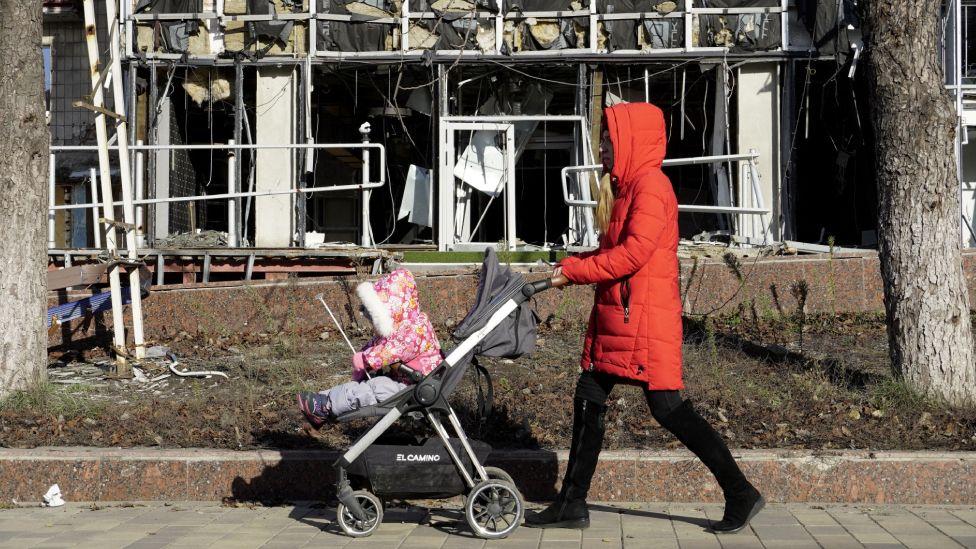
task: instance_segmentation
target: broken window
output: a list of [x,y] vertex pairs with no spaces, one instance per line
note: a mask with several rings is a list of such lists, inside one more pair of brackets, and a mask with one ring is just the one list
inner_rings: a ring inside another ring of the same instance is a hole
[[[315,70],[315,89],[311,104],[313,134],[317,143],[357,142],[361,139],[360,128],[365,121],[371,125],[370,140],[385,144],[387,153],[386,185],[370,193],[368,208],[372,240],[378,244],[423,243],[432,241],[429,213],[421,212],[425,201],[432,191],[428,178],[421,177],[434,167],[434,127],[432,118],[431,73],[425,69],[399,68],[396,64],[369,68]],[[357,190],[310,194],[307,230],[323,242],[358,242],[363,211],[363,194]],[[314,152],[314,186],[357,184],[362,180],[362,152],[337,149],[325,149]],[[377,181],[379,173],[370,174],[370,181]],[[425,203],[432,209],[432,199],[428,198]],[[411,193],[404,199],[408,186]]]
[[[729,48],[733,51],[762,51],[776,49],[782,47],[782,32],[781,15],[777,13],[755,13],[736,15],[698,15],[701,31],[699,42],[701,46]],[[760,7],[778,8],[780,4],[779,0],[695,0],[695,7],[731,8]]]
[[[196,18],[185,20],[169,20],[153,21],[147,24],[139,24],[138,29],[138,45],[141,50],[150,52],[165,51],[172,53],[181,53],[192,52],[197,54],[209,52],[208,40],[205,34],[200,32],[200,23]],[[203,0],[140,0],[135,8],[135,13],[184,14],[196,14],[203,11]]]
[[786,176],[783,183],[785,189],[796,195],[792,199],[795,209],[796,241],[826,244],[831,240],[838,246],[875,246],[877,241],[877,194],[870,125],[865,125],[864,98],[869,96],[866,81],[836,76],[840,69],[834,61],[797,63],[797,76],[793,92],[797,96],[799,116],[791,130],[791,158],[785,161]]

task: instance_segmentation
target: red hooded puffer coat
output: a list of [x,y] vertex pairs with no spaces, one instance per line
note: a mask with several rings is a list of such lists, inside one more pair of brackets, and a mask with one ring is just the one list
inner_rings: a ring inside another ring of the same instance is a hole
[[575,284],[596,284],[595,302],[590,317],[581,363],[583,369],[611,374],[644,383],[650,390],[678,390],[683,388],[681,358],[682,332],[682,305],[679,291],[677,202],[670,181],[661,170],[666,148],[665,125],[662,110],[646,102],[612,106],[604,111],[614,153],[612,177],[616,185],[616,197],[608,229],[596,251],[562,260],[563,274]]

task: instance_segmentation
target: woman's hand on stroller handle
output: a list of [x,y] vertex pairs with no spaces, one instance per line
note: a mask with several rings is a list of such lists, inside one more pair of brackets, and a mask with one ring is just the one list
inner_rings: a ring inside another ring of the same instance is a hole
[[569,280],[557,269],[550,278],[543,279],[535,282],[526,283],[523,287],[522,292],[525,297],[531,297],[537,293],[553,288],[558,288],[569,284]]
[[557,266],[553,272],[550,278],[551,282],[551,287],[558,288],[571,284],[567,277],[562,274],[562,266]]

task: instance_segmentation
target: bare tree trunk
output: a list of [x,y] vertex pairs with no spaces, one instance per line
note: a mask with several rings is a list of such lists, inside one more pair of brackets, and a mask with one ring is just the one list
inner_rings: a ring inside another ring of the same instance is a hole
[[918,391],[960,406],[976,406],[976,368],[974,364],[969,300],[961,263],[959,182],[957,178],[955,158],[956,117],[944,83],[938,48],[940,32],[938,3],[927,0],[875,0],[867,3],[866,24],[871,47],[868,74],[872,90],[872,118],[876,141],[876,162],[880,200],[879,217],[880,251],[891,358],[894,371]]
[[0,67],[0,120],[3,128],[0,132],[0,206],[3,218],[0,233],[0,396],[29,386],[45,376],[47,339],[44,324],[46,305],[46,267],[49,135],[45,120],[43,63],[41,53],[42,9],[40,0],[0,0],[0,52],[4,53]]

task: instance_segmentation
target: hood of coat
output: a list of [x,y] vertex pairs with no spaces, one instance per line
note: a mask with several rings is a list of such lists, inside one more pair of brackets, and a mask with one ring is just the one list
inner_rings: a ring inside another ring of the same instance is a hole
[[405,269],[398,269],[372,282],[363,282],[357,286],[357,294],[364,306],[373,324],[376,333],[383,337],[388,337],[397,331],[402,323],[416,317],[420,312],[416,282],[411,272]]
[[613,148],[614,157],[611,174],[616,180],[618,188],[624,189],[645,172],[661,167],[666,154],[667,143],[664,116],[660,108],[648,103],[623,103],[606,108],[604,114]]

